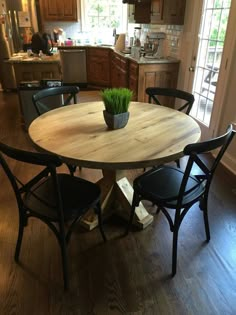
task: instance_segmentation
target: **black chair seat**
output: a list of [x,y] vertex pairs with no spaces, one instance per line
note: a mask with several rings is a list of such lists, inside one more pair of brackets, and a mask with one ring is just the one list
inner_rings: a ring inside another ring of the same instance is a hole
[[[156,204],[164,206],[168,208],[176,208],[178,200],[178,196],[183,178],[184,172],[177,168],[172,167],[168,166],[162,166],[157,169],[151,170],[143,174],[134,180],[133,186],[136,192],[142,194],[142,198],[149,200]],[[186,186],[186,190],[182,202],[182,206],[184,207],[188,206],[196,201],[204,192],[205,188],[205,184],[197,179],[197,177],[193,176],[189,176],[187,185]]]
[[[95,185],[92,183],[81,178],[76,177],[72,177],[67,174],[58,174],[58,179],[61,192],[62,206],[64,218],[65,221],[70,221],[79,216],[81,216],[90,208],[94,208],[99,201],[100,195],[101,194],[99,186]],[[47,177],[38,184],[31,188],[29,192],[27,192],[24,198],[26,208],[30,209],[30,211],[36,215],[39,215],[48,219],[54,222],[58,222],[57,203],[57,197],[55,193],[55,187],[53,181],[51,177]]]

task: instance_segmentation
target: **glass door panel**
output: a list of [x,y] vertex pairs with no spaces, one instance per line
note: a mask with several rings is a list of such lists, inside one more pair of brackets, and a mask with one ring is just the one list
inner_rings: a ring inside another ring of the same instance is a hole
[[226,31],[231,1],[229,0],[204,0],[201,22],[199,34],[199,41],[193,87],[193,93],[195,97],[195,100],[191,115],[195,118],[202,124],[209,128],[214,102],[215,93],[217,86],[218,76],[220,69]]

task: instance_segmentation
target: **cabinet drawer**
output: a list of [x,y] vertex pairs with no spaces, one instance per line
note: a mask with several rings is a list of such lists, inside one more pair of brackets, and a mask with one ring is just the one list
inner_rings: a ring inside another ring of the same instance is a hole
[[88,48],[87,52],[89,56],[93,56],[100,57],[109,58],[110,53],[110,49],[98,48]]

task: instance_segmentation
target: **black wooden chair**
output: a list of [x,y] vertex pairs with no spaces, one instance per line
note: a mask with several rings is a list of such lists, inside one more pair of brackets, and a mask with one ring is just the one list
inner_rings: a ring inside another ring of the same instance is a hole
[[47,103],[43,102],[50,97],[61,95],[62,97],[62,102],[57,105],[56,107],[60,107],[68,105],[73,103],[76,104],[77,102],[77,95],[80,91],[79,87],[75,86],[59,86],[61,87],[56,87],[46,88],[39,91],[32,96],[33,103],[38,114],[38,115],[42,115],[42,114],[51,110],[53,108]]
[[152,87],[148,87],[146,90],[146,94],[147,94],[149,99],[149,103],[153,102],[158,105],[162,105],[160,101],[160,96],[165,96],[171,98],[182,100],[185,102],[176,110],[180,111],[185,112],[188,116],[190,112],[194,102],[194,95],[188,92],[176,89],[170,88]]
[[[208,219],[208,196],[211,182],[217,167],[223,155],[230,143],[235,133],[231,124],[224,135],[218,137],[204,142],[187,145],[184,149],[184,154],[189,157],[185,170],[183,171],[178,168],[165,165],[150,170],[135,179],[133,185],[134,193],[132,203],[132,209],[127,229],[127,234],[131,226],[135,211],[141,200],[148,200],[157,206],[157,213],[161,210],[166,217],[170,227],[170,230],[173,234],[172,263],[172,276],[176,275],[177,255],[177,248],[178,234],[181,223],[188,211],[195,203],[199,202],[199,206],[203,213],[207,243],[210,239],[210,233]],[[215,150],[219,150],[214,160],[213,164],[209,167],[202,158],[201,154]],[[198,172],[194,176],[194,171],[198,165]],[[174,209],[174,218],[172,216]]]
[[[189,115],[195,99],[194,100],[194,95],[190,93],[185,91],[172,88],[153,87],[149,87],[147,88],[146,89],[146,94],[148,95],[148,99],[149,103],[153,103],[153,102],[158,105],[162,105],[160,101],[160,97],[164,96],[172,99],[181,101],[182,103],[178,109],[176,110],[183,112],[184,112],[188,115]],[[179,168],[180,166],[180,162],[178,158],[175,162]]]
[[[89,209],[93,208],[98,217],[99,229],[105,242],[106,238],[102,226],[100,199],[100,190],[99,186],[81,178],[67,174],[57,173],[57,169],[62,163],[59,157],[49,154],[29,152],[10,147],[0,142],[0,162],[11,184],[15,194],[18,206],[19,214],[19,224],[18,237],[15,252],[15,261],[18,262],[21,246],[24,230],[30,217],[34,217],[39,219],[45,223],[50,228],[57,238],[61,251],[63,271],[64,286],[65,290],[69,287],[68,270],[67,245],[69,241],[76,222],[78,222]],[[41,166],[39,172],[37,167],[36,169],[37,175],[25,182],[17,176],[16,172],[18,168],[14,167],[16,163],[24,162],[23,167],[32,167],[34,165]]]
[[[79,87],[75,86],[61,86],[59,87],[55,87],[43,89],[36,93],[32,96],[32,100],[35,107],[36,111],[39,116],[53,109],[60,107],[69,105],[72,103],[76,104],[77,102],[77,95],[80,91]],[[55,105],[53,100],[54,99],[52,99],[52,103],[50,107],[49,100],[55,96],[61,96],[61,102],[56,103]],[[71,174],[72,176],[76,170],[76,166],[70,164],[66,164]]]

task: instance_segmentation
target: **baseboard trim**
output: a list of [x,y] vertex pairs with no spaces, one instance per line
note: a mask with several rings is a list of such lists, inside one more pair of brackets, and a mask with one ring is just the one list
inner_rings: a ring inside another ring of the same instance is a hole
[[[229,154],[230,153],[225,152],[225,153],[222,159],[221,158],[221,163],[232,173],[235,175],[236,175],[236,158]],[[215,157],[215,154],[212,155]]]

